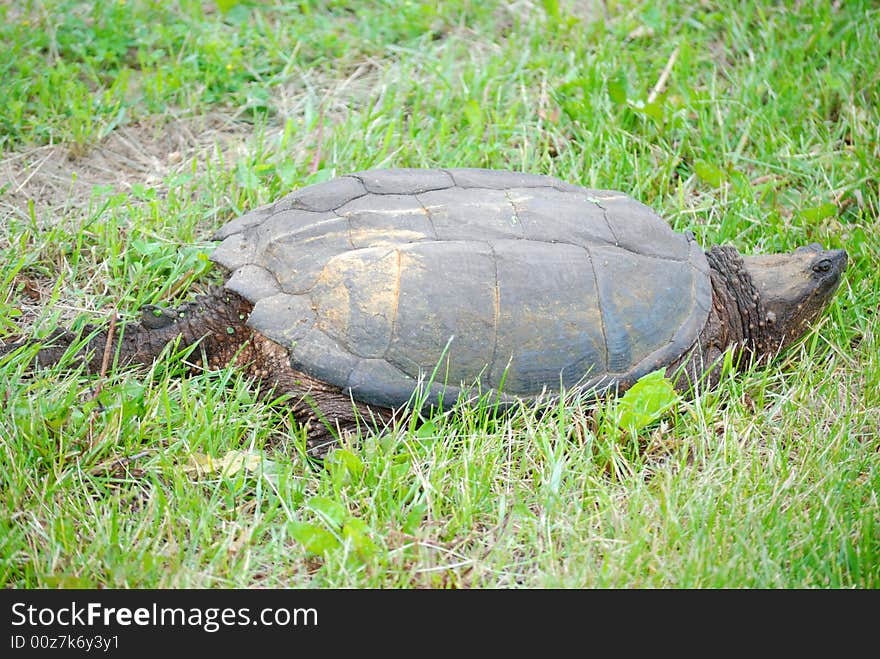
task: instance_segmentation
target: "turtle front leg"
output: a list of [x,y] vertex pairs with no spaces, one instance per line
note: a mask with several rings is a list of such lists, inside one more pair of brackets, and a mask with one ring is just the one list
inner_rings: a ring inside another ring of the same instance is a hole
[[182,349],[198,342],[212,364],[219,365],[227,363],[252,332],[244,323],[251,309],[250,303],[234,294],[218,289],[170,311],[164,309],[160,315],[143,311],[141,323],[111,323],[108,328],[99,330],[93,325],[86,325],[78,333],[58,328],[46,338],[20,341],[0,348],[0,356],[26,346],[38,346],[35,362],[35,367],[47,367],[58,363],[73,345],[82,344],[73,356],[73,365],[83,364],[88,372],[97,373],[108,367],[136,364],[149,365],[159,356],[168,344],[174,342]]
[[288,394],[295,419],[307,428],[307,451],[315,457],[324,457],[341,436],[355,432],[365,423],[388,423],[392,417],[391,410],[369,407],[353,401],[338,388],[294,370],[290,365],[288,350],[247,326],[246,321],[252,305],[234,293],[219,289],[172,310],[148,306],[143,309],[141,322],[99,331],[88,325],[78,333],[60,329],[44,339],[36,341],[24,341],[0,347],[0,356],[32,343],[40,345],[35,360],[36,367],[50,366],[59,362],[72,345],[85,341],[74,357],[74,366],[82,362],[89,373],[101,373],[105,362],[109,367],[134,364],[150,365],[171,341],[182,348],[198,343],[197,352],[193,357],[204,356],[206,368],[223,368],[230,364],[243,369],[255,379],[264,383],[260,394]]
[[75,367],[82,363],[86,372],[94,374],[102,372],[105,367],[121,366],[133,364],[148,365],[157,357],[169,342],[181,336],[180,331],[173,331],[169,328],[163,331],[146,328],[139,325],[117,326],[110,330],[98,330],[94,325],[86,325],[78,332],[60,328],[55,330],[45,338],[33,340],[27,339],[0,347],[0,355],[7,354],[24,347],[38,346],[33,365],[37,368],[45,368],[60,363],[73,345],[82,344],[72,356],[70,365]]

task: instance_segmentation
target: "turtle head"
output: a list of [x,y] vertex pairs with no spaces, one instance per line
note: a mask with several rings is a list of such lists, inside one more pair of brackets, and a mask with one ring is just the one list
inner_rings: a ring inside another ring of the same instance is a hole
[[849,258],[844,249],[824,250],[820,244],[814,243],[785,254],[743,256],[743,264],[751,277],[762,303],[767,334],[779,341],[780,348],[788,345],[806,332],[808,328],[820,315],[837,289]]

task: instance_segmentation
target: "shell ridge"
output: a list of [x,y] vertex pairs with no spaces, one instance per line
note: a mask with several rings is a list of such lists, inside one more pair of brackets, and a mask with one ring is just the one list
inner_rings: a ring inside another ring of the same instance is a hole
[[[357,172],[347,175],[360,181],[368,193],[379,195],[405,194],[411,195],[417,192],[424,192],[447,189],[454,187],[455,183],[453,178],[446,171],[435,169],[407,168],[383,168]],[[451,184],[446,179],[441,183],[436,178],[432,181],[429,176],[441,174],[443,178],[452,180]],[[407,175],[428,177],[428,179],[406,180]],[[404,176],[403,182],[395,178],[400,176]]]
[[371,194],[367,188],[366,183],[364,179],[360,174],[356,173],[352,173],[345,175],[351,178],[355,179],[361,183],[364,187],[367,192],[364,194]]
[[493,307],[493,336],[490,355],[487,365],[484,370],[487,380],[493,371],[496,357],[499,338],[500,315],[501,311],[500,300],[500,289],[498,259],[493,243],[487,241],[494,267],[494,284]]
[[[347,373],[341,381],[347,383],[350,379],[352,374],[360,363],[367,358],[352,351],[344,342],[329,334],[316,322],[311,328],[322,335],[329,341],[334,344],[353,357],[352,365]],[[307,365],[301,363],[299,367],[306,371]],[[290,353],[293,354],[293,348]]]
[[[598,237],[591,237],[595,242],[605,247],[616,248],[634,255],[640,258],[648,258],[663,261],[670,261],[680,263],[690,262],[688,258],[675,258],[671,256],[663,256],[643,253],[629,248],[622,244],[616,244],[605,241]],[[564,244],[576,247],[587,249],[586,245],[563,240],[538,240],[531,238],[525,238],[525,240],[550,244]]]
[[357,359],[368,359],[365,356],[357,352],[349,343],[349,342],[335,335],[330,334],[321,323],[320,319],[318,319],[313,327],[322,334],[338,344],[341,349]]
[[448,169],[444,168],[439,168],[441,169],[435,170],[441,172],[447,176],[449,178],[451,182],[451,186],[449,187],[454,187],[458,186],[452,174]]
[[598,305],[597,306],[599,314],[600,324],[604,346],[604,373],[609,373],[609,351],[606,328],[605,315],[602,302],[596,267],[593,256],[588,247],[582,246],[592,270]]
[[402,254],[399,248],[394,249],[397,259],[397,269],[394,298],[394,308],[392,312],[388,342],[383,354],[382,358],[390,363],[394,363],[387,358],[387,354],[391,347],[397,326],[400,300],[400,293],[402,269]]
[[517,239],[526,239],[525,230],[525,226],[521,219],[515,200],[511,196],[509,190],[504,190],[504,195],[511,207],[513,212],[513,217],[519,229],[520,234]]
[[342,203],[328,210],[335,212],[340,208],[352,202],[362,198],[370,194],[370,192],[366,191],[363,193],[351,198],[346,200]]
[[423,209],[433,232],[435,241],[439,241],[439,234],[436,228],[433,217],[427,206],[424,202],[420,197],[420,193],[415,193],[411,196],[413,196]]
[[[316,238],[321,236],[317,234],[308,235],[310,231],[314,231],[315,227],[325,228],[326,223],[334,222],[344,217],[332,211],[325,211],[320,213],[321,217],[303,226],[285,227],[264,227],[265,222],[250,228],[243,232],[243,238],[252,240],[257,248],[261,242],[265,243],[262,249],[275,243],[289,240],[294,241],[301,239]],[[269,228],[274,229],[277,233],[269,239],[258,230],[268,232]]]
[[[336,343],[346,352],[359,359],[367,359],[363,356],[356,352],[346,339],[345,339],[340,335],[329,333],[325,328],[323,319],[318,314],[316,310],[315,319],[312,328],[318,331]],[[314,310],[317,306],[309,293],[308,297]]]
[[[691,291],[690,295],[691,299],[691,303],[689,311],[689,317],[693,315],[696,311],[700,310],[696,288],[699,272],[697,272],[696,275],[691,277]],[[673,327],[669,340],[669,344],[673,342],[678,332],[679,328]]]
[[354,243],[353,234],[353,229],[350,215],[343,215],[339,213],[335,210],[330,211],[337,217],[345,220],[347,228],[347,239],[351,250],[357,249]]
[[620,247],[620,242],[619,238],[610,221],[607,214],[607,209],[599,201],[594,198],[590,198],[590,202],[596,205],[602,211],[603,219],[609,230],[614,239],[615,246]]

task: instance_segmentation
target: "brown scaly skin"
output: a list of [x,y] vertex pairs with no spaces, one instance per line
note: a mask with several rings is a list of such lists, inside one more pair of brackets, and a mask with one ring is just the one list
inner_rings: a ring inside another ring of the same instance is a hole
[[[221,368],[230,364],[245,368],[247,374],[261,382],[260,392],[265,395],[271,392],[288,395],[293,416],[307,428],[307,450],[314,457],[323,457],[341,436],[367,424],[386,424],[392,419],[392,411],[355,403],[337,388],[291,368],[286,349],[246,325],[252,304],[231,291],[216,289],[171,311],[151,306],[144,307],[142,321],[115,331],[112,349],[116,365],[151,364],[169,343],[176,341],[181,349],[199,342],[192,359],[204,354],[208,368]],[[95,327],[85,326],[80,334],[61,329],[42,340],[36,359],[37,365],[43,367],[58,363],[71,344],[94,332]],[[101,331],[94,334],[74,358],[82,362],[89,373],[100,373],[108,332]],[[24,341],[0,348],[0,355],[10,352],[29,343]]]
[[[718,382],[720,361],[727,350],[734,350],[734,363],[769,358],[804,334],[810,324],[818,318],[837,287],[848,260],[845,250],[824,251],[816,244],[786,254],[741,257],[733,247],[714,247],[707,252],[713,291],[712,307],[705,325],[693,347],[667,368],[667,373],[676,374],[676,387],[687,392],[694,383],[710,387]],[[141,323],[128,326],[116,334],[112,348],[120,364],[150,364],[170,341],[178,340],[181,348],[199,342],[197,350],[204,354],[210,367],[218,368],[233,363],[266,385],[259,390],[288,395],[294,418],[307,426],[309,454],[322,458],[342,433],[353,432],[364,419],[371,423],[388,423],[393,417],[393,411],[356,403],[338,389],[290,367],[286,349],[245,325],[253,305],[234,293],[219,289],[171,311],[146,306]],[[36,360],[41,367],[58,362],[69,345],[80,337],[61,329],[43,341]],[[99,331],[78,354],[90,372],[100,372],[108,333]],[[28,342],[0,347],[0,354],[7,353]],[[94,331],[87,326],[84,335]]]

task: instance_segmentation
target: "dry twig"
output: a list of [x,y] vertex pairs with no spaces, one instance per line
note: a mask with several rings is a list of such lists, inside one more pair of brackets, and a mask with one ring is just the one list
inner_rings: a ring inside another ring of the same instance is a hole
[[646,102],[649,104],[653,103],[665,87],[678,55],[679,48],[677,45],[671,54],[661,74],[649,95]]

